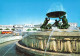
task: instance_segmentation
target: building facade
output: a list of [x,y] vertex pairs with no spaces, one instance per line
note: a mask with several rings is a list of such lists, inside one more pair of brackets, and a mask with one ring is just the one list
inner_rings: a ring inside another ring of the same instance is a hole
[[77,23],[70,23],[68,24],[72,27],[77,27]]
[[0,29],[5,30],[12,30],[13,29],[13,25],[0,25]]

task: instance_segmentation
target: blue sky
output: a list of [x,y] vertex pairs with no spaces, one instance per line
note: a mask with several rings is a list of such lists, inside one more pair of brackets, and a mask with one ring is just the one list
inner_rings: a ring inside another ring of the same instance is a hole
[[[78,26],[80,26],[80,13],[79,15],[80,11],[80,0],[0,0],[0,25],[4,25],[15,24],[37,24],[42,23],[45,19],[47,11],[48,12],[58,10],[62,10],[66,12],[67,14],[67,18],[69,22],[74,23],[78,23]],[[56,20],[53,18],[51,18],[51,20]]]

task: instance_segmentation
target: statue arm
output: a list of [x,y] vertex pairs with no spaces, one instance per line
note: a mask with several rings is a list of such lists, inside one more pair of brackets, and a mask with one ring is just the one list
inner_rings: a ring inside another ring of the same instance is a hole
[[59,17],[59,19],[63,19],[61,18]]
[[61,19],[58,20],[61,21]]
[[60,22],[62,20],[60,19],[57,21]]

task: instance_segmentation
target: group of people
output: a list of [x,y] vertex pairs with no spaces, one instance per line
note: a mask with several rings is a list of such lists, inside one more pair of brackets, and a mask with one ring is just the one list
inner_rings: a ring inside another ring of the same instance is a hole
[[[49,16],[48,18],[45,18],[45,20],[43,24],[40,28],[48,29],[49,27],[49,29],[53,26],[55,26],[59,28],[60,29],[67,29],[70,25],[68,23],[66,16],[61,16],[63,17],[59,17],[59,20],[56,19],[54,24],[52,25],[49,24],[48,26],[48,21],[50,20]],[[62,25],[60,22],[62,19]]]

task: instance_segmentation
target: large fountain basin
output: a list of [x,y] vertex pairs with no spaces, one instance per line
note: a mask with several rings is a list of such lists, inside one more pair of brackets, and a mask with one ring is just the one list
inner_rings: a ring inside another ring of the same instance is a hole
[[32,48],[40,50],[44,50],[43,51],[46,49],[46,45],[47,47],[47,51],[58,52],[66,52],[73,53],[71,52],[76,53],[80,53],[80,32],[53,32],[53,33],[50,39],[48,46],[47,46],[47,42],[50,34],[52,32],[36,32],[34,33],[33,33],[23,38],[22,42],[27,46],[27,47]]

